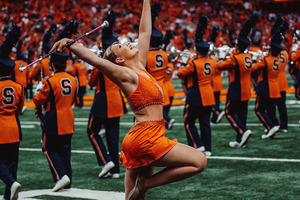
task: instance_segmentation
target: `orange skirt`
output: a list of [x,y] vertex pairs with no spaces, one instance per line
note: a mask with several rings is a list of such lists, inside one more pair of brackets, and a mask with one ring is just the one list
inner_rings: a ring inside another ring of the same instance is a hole
[[121,149],[120,162],[122,162],[124,167],[131,168],[135,168],[147,165],[158,159],[164,155],[170,150],[172,149],[177,142],[177,139],[171,140],[165,137],[165,125],[164,120],[155,120],[151,121],[147,121],[139,122],[132,127],[123,140]]

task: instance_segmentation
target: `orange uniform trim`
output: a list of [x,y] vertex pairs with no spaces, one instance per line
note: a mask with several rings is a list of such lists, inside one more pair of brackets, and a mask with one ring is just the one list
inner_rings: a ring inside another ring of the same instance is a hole
[[50,166],[54,172],[56,176],[56,179],[59,180],[60,180],[59,176],[56,169],[55,168],[52,161],[51,160],[50,156],[49,156],[47,151],[45,147],[46,145],[45,146],[46,142],[46,134],[44,134],[43,139],[43,145],[44,153],[50,165]]
[[[186,126],[186,130],[187,130],[191,140],[192,140],[193,144],[193,147],[196,148],[197,148],[197,145],[193,138],[189,128],[189,124],[187,122]],[[188,115],[188,110],[189,104],[186,104],[185,108],[186,112],[184,116],[184,121],[185,121]]]
[[89,125],[89,129],[92,133],[90,136],[91,139],[94,144],[101,159],[105,166],[106,162],[104,158],[100,148],[94,137],[95,135],[95,134],[92,128],[91,128],[94,117],[95,116],[91,115],[91,119]]
[[228,109],[230,102],[230,100],[228,100],[228,103],[227,101],[225,112],[227,117],[230,122],[231,120],[231,122],[233,125],[235,127],[239,130],[240,134],[243,134],[243,130],[239,128],[239,127],[233,119],[228,112],[230,110]]
[[261,114],[258,110],[259,102],[259,96],[257,96],[257,98],[255,106],[256,114],[257,114],[259,118],[262,122],[267,128],[269,131],[270,127],[269,124],[266,122]]

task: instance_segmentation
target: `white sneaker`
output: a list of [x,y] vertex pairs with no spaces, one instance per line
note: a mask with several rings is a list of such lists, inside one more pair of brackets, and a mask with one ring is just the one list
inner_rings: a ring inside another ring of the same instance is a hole
[[21,188],[21,185],[17,182],[15,181],[12,185],[10,189],[11,191],[10,200],[17,200],[18,198],[18,194]]
[[111,169],[115,167],[114,163],[111,161],[109,162],[103,166],[102,170],[99,174],[99,178],[101,178],[108,173]]
[[225,111],[222,111],[217,118],[216,123],[220,123],[222,119],[225,115]]
[[118,179],[120,177],[119,173],[112,173],[108,172],[107,174],[102,177],[103,178],[107,178]]
[[231,141],[233,142],[229,142],[229,146],[233,148],[240,148],[240,143],[239,143],[236,141]]
[[98,135],[102,137],[105,137],[106,132],[105,128],[103,128],[99,131]]
[[200,147],[196,149],[199,151],[204,152],[205,151],[205,147],[203,146]]
[[61,179],[57,181],[55,186],[52,190],[52,192],[56,192],[62,189],[66,186],[71,182],[68,176],[66,175],[64,175]]
[[268,139],[267,134],[265,134],[260,137],[263,139]]
[[175,119],[171,119],[168,123],[168,127],[167,128],[168,130],[172,129],[173,125],[174,125]]
[[289,131],[286,129],[281,129],[281,128],[277,131],[280,132],[287,133]]
[[213,126],[213,125],[217,125],[217,123],[213,122],[210,121],[210,125]]
[[252,131],[250,130],[246,130],[243,134],[241,139],[240,146],[241,148],[242,146],[243,148],[244,144],[245,146],[248,140],[252,134]]
[[209,151],[204,151],[204,153],[206,157],[209,157],[213,154]]
[[268,132],[268,134],[264,135],[262,135],[262,139],[265,139],[270,138],[275,135],[276,131],[277,133],[279,129],[279,126],[275,126],[271,128]]

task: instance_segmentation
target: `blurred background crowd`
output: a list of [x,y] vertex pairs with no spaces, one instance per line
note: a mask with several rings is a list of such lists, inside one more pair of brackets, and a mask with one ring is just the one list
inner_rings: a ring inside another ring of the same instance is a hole
[[[117,37],[125,35],[133,41],[137,37],[139,18],[141,11],[141,5],[138,0],[66,0],[56,1],[46,0],[40,1],[30,0],[0,1],[1,10],[0,15],[0,41],[4,41],[4,36],[12,25],[14,23],[22,27],[23,53],[29,56],[29,61],[40,55],[39,50],[44,32],[55,22],[61,30],[71,19],[75,19],[79,21],[78,36],[100,25],[103,21],[105,14],[110,10],[114,10],[116,14],[116,23],[114,27],[114,32]],[[261,36],[262,45],[268,45],[270,36],[271,27],[276,19],[276,13],[282,13],[287,22],[290,24],[290,28],[286,35],[285,44],[288,50],[293,43],[293,33],[296,27],[300,28],[300,19],[299,14],[293,11],[297,6],[297,1],[283,3],[279,2],[254,0],[250,1],[203,1],[191,0],[187,1],[179,0],[166,0],[162,2],[161,14],[156,21],[156,27],[164,33],[168,30],[173,31],[173,42],[180,50],[193,47],[193,42],[198,17],[202,15],[208,16],[210,21],[205,38],[207,38],[212,27],[216,25],[221,29],[215,45],[219,46],[226,45],[233,46],[231,43],[236,39],[239,31],[243,23],[254,11],[260,15],[260,20],[255,27]],[[92,36],[84,38],[84,42],[89,47],[101,44],[101,37],[99,33],[96,33]],[[185,43],[182,32],[186,32],[187,39]]]

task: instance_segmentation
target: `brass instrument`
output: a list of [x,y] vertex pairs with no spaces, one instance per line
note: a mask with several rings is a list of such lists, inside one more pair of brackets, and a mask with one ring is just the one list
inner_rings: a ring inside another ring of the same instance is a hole
[[268,55],[268,51],[270,50],[270,46],[268,45],[263,45],[262,48],[262,50],[252,51],[247,51],[247,53],[248,53],[252,56],[252,60],[257,61],[262,58]]
[[255,61],[257,61],[262,58],[266,56],[268,53],[264,51],[258,50],[256,51],[250,51],[246,52],[248,53],[252,56],[252,60]]
[[120,44],[124,44],[129,42],[131,46],[136,48],[138,43],[138,39],[137,38],[134,42],[130,42],[132,41],[126,36],[121,36],[117,38],[119,39],[118,40]]
[[235,50],[235,48],[233,47],[229,47],[228,45],[224,45],[219,47],[215,47],[212,45],[211,44],[210,49],[211,54],[215,54],[220,58],[227,58],[228,56],[228,55],[232,54],[233,50]]
[[166,52],[168,55],[170,63],[171,62],[175,62],[177,59],[179,62],[183,62],[186,63],[188,60],[193,59],[194,59],[196,55],[192,53],[187,49],[186,49],[182,51],[178,50],[177,46],[174,44],[170,43],[166,48]]
[[293,44],[292,44],[290,48],[291,48],[291,53],[292,55],[295,51],[296,53],[297,48],[298,50],[299,44],[295,43]]
[[93,47],[89,49],[91,51],[97,55],[99,57],[100,57],[102,53],[102,49],[101,51],[95,44]]
[[174,62],[178,59],[179,55],[179,50],[178,50],[176,45],[171,43],[167,45],[166,50],[167,55],[168,53],[168,58],[169,62]]

